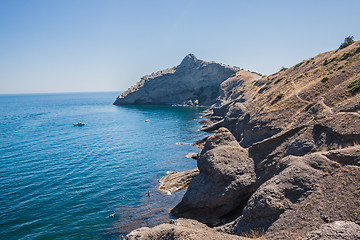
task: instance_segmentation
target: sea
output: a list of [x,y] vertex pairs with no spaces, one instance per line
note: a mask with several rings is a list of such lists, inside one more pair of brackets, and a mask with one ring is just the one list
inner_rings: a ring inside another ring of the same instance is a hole
[[[200,151],[189,144],[176,143],[191,143],[206,136],[206,133],[198,131],[202,108],[161,106],[116,106],[112,105],[119,92],[79,93],[0,95],[0,239],[120,239],[133,229],[146,226],[150,227],[168,221],[173,217],[169,213],[170,209],[180,202],[185,190],[168,195],[157,190],[158,181],[169,172],[188,170],[196,167],[196,161],[185,157],[190,152]],[[84,122],[85,126],[73,126],[78,122]]]

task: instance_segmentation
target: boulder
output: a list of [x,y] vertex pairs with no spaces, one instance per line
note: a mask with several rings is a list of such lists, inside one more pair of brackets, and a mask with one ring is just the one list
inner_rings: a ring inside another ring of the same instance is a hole
[[220,224],[232,212],[242,207],[252,193],[255,181],[254,163],[248,156],[247,150],[242,148],[231,133],[226,128],[220,128],[216,134],[208,137],[198,159],[198,166],[200,173],[191,182],[187,191],[182,200],[171,212],[174,216],[191,218],[199,220],[211,226]]

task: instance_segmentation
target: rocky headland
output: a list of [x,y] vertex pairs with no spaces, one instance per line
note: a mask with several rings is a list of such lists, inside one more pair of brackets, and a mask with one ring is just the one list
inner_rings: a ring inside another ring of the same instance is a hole
[[180,219],[152,228],[144,228],[135,230],[128,235],[126,239],[246,239],[250,238],[269,239],[360,239],[360,113],[360,40],[348,45],[303,61],[288,69],[284,68],[272,75],[260,77],[246,71],[238,71],[224,80],[219,81],[219,93],[214,104],[205,111],[202,130],[215,133],[194,144],[202,149],[196,157],[199,172],[191,175],[192,179],[182,201],[172,209],[171,214]]
[[219,94],[219,87],[222,82],[240,70],[239,68],[229,66],[213,62],[208,62],[198,59],[192,54],[188,54],[178,66],[160,71],[143,77],[139,82],[118,96],[114,103],[116,105],[149,104],[166,105],[194,105],[211,106],[215,101]]

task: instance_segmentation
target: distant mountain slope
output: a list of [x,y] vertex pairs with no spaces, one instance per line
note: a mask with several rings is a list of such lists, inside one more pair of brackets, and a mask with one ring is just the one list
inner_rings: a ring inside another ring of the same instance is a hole
[[173,68],[167,69],[142,77],[141,81],[121,94],[114,103],[116,105],[141,104],[155,104],[174,105],[178,104],[193,105],[205,105],[209,106],[214,103],[219,94],[219,85],[225,80],[240,70],[240,69],[213,62],[207,62],[196,58],[193,54],[189,54],[182,60],[181,64]]

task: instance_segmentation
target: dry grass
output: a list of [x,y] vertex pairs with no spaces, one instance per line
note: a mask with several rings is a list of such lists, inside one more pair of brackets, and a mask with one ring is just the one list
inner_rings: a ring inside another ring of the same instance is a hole
[[252,239],[257,239],[263,236],[264,234],[265,233],[263,229],[252,229],[248,231],[241,234],[240,236]]

